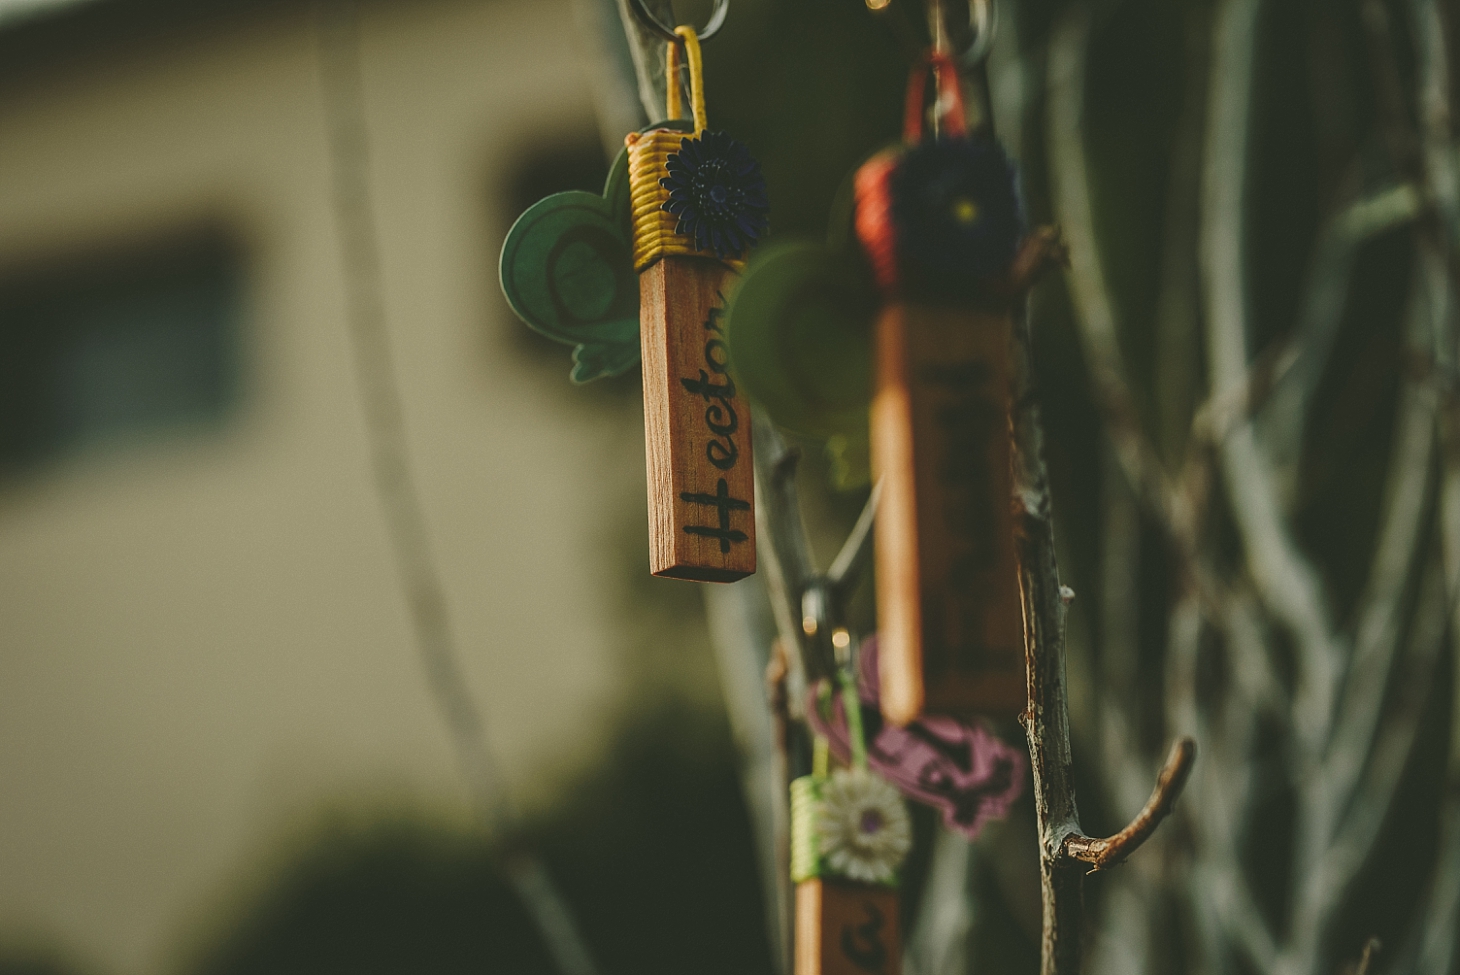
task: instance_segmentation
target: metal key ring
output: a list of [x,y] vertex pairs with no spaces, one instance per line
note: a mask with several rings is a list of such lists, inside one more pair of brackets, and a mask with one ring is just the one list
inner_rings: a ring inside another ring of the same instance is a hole
[[970,0],[970,25],[975,32],[974,40],[968,49],[956,56],[957,61],[965,68],[973,67],[986,58],[992,45],[997,26],[997,6],[994,0]]
[[[667,27],[650,12],[643,0],[627,0],[628,6],[643,25],[670,42],[679,42],[679,38],[672,27]],[[708,41],[721,29],[726,18],[729,0],[715,0],[715,6],[711,16],[704,28],[697,31],[697,37],[701,43]]]
[[[969,9],[969,25],[974,35],[969,47],[953,56],[963,70],[975,67],[988,56],[997,29],[998,9],[995,0],[967,0]],[[910,28],[894,14],[892,0],[866,0],[867,7],[875,14],[885,17],[895,28],[910,56],[920,55],[926,46],[926,41],[912,36]],[[942,18],[946,26],[946,8],[944,2],[930,2],[928,11],[930,27],[934,17]],[[935,35],[939,28],[935,26],[931,28]]]

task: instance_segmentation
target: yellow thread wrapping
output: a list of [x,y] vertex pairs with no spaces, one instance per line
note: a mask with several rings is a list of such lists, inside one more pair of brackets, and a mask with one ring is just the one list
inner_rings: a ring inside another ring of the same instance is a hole
[[634,249],[634,268],[641,272],[662,257],[672,255],[699,255],[692,237],[675,233],[678,217],[662,208],[669,197],[669,191],[660,185],[660,179],[667,175],[666,163],[669,156],[678,151],[686,133],[662,129],[629,136],[627,141]]
[[[668,175],[666,165],[669,155],[679,151],[686,132],[656,129],[645,133],[630,134],[625,140],[628,156],[635,270],[641,272],[663,256],[710,256],[695,248],[693,238],[675,233],[679,218],[662,208],[670,193],[660,185],[660,179]],[[675,30],[683,40],[690,75],[691,107],[694,123],[694,135],[698,136],[705,129],[705,110],[701,59],[698,40],[692,28],[680,27]],[[669,119],[678,118],[682,109],[679,90],[677,45],[671,42],[666,60],[667,109]],[[720,261],[737,272],[746,265],[743,259],[724,258]]]
[[[701,53],[698,37],[693,27],[685,26],[678,26],[675,31],[683,41],[690,75],[692,117],[694,122],[696,137],[707,127],[703,83]],[[678,102],[677,77],[672,80],[676,92],[676,102]],[[675,113],[669,117],[677,117],[678,108],[676,104]]]
[[790,784],[791,828],[790,872],[792,881],[797,883],[820,876],[820,854],[817,836],[817,820],[819,812],[821,779],[813,775],[796,778]]
[[667,44],[665,75],[666,85],[666,119],[677,119],[681,117],[682,109],[680,83],[680,60],[678,44],[672,43]]
[[813,751],[813,775],[821,779],[826,778],[829,774],[830,765],[829,748],[829,742],[825,737],[818,735],[814,738]]

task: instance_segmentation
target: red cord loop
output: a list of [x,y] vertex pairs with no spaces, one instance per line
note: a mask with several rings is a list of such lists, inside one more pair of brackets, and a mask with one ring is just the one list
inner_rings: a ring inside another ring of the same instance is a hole
[[923,107],[926,77],[930,69],[935,74],[938,87],[938,97],[935,106],[941,136],[964,137],[967,133],[961,83],[956,64],[948,54],[929,50],[921,57],[910,74],[905,108],[904,139],[910,146],[922,142],[924,112]]

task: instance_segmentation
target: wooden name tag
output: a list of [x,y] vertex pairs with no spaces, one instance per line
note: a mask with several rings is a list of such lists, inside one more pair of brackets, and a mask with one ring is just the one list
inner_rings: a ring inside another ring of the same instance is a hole
[[728,356],[722,329],[724,294],[733,272],[716,259],[669,254],[640,272],[641,326],[651,570],[654,575],[708,582],[730,582],[753,573],[756,567],[753,463],[749,406],[727,371]]
[[1014,553],[1010,469],[1011,319],[1007,314],[893,303],[885,306],[877,323],[877,382],[871,414],[872,465],[883,486],[876,525],[878,632],[882,710],[889,720],[904,725],[922,713],[1017,715],[1025,703],[1022,613]]
[[798,883],[796,890],[796,914],[795,975],[901,975],[901,958],[897,891],[891,887],[868,885],[838,880],[817,878]]

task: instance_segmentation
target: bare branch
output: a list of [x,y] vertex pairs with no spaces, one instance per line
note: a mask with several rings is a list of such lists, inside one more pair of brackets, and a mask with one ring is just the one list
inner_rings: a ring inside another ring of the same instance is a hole
[[485,716],[470,692],[462,668],[447,595],[433,552],[409,451],[401,391],[398,384],[386,312],[379,240],[370,183],[370,146],[361,73],[357,0],[320,0],[315,9],[320,77],[326,113],[336,234],[345,278],[346,310],[355,373],[363,401],[374,485],[409,615],[416,648],[432,699],[446,726],[478,820],[494,841],[497,864],[537,927],[557,967],[566,975],[596,975],[597,969],[572,914],[541,860],[528,848],[507,797],[496,760],[488,742]]
[[1460,799],[1452,779],[1443,817],[1433,883],[1422,921],[1419,962],[1413,970],[1423,972],[1451,972],[1460,953],[1456,948],[1460,941]]
[[[1443,457],[1440,516],[1451,647],[1451,740],[1434,877],[1422,923],[1417,971],[1452,972],[1460,954],[1460,402],[1455,385],[1460,336],[1456,315],[1460,308],[1460,289],[1455,288],[1455,246],[1460,237],[1453,169],[1446,186],[1443,167],[1455,165],[1453,157],[1445,161],[1435,149],[1437,145],[1450,141],[1449,70],[1443,32],[1415,39],[1422,49],[1417,60],[1423,95],[1427,187],[1441,199],[1447,226],[1448,260],[1432,253],[1425,267],[1434,282],[1429,290],[1435,333],[1435,359],[1449,374],[1440,426]],[[1429,0],[1411,0],[1418,32],[1443,26],[1439,8]]]
[[1135,709],[1139,700],[1139,623],[1140,607],[1138,584],[1141,562],[1140,526],[1136,501],[1111,451],[1107,450],[1104,464],[1104,488],[1102,493],[1101,594],[1098,671],[1098,685],[1101,701],[1096,720],[1102,758],[1102,771],[1117,810],[1123,815],[1140,808],[1146,797],[1150,773],[1137,741]]
[[1352,975],[1369,975],[1372,966],[1383,945],[1377,937],[1371,937],[1366,943],[1357,962],[1353,968]]
[[907,975],[963,975],[970,970],[969,935],[979,909],[977,888],[970,881],[977,849],[964,835],[950,830],[940,824],[934,837],[931,861],[919,912],[905,947],[903,971]]
[[[1249,300],[1246,213],[1252,90],[1261,0],[1222,0],[1217,7],[1203,191],[1201,252],[1206,301],[1209,384],[1218,397],[1243,386],[1249,369],[1247,341]],[[1277,486],[1249,424],[1238,424],[1220,443],[1218,452],[1234,519],[1243,542],[1248,567],[1266,604],[1292,634],[1300,662],[1294,716],[1302,760],[1310,762],[1320,756],[1334,708],[1341,658],[1321,580],[1308,558],[1300,550],[1283,518]]]
[[1060,20],[1050,41],[1049,62],[1047,133],[1054,199],[1058,216],[1074,244],[1070,247],[1068,281],[1076,309],[1076,318],[1096,398],[1119,462],[1142,500],[1175,537],[1189,542],[1191,518],[1169,480],[1154,448],[1143,431],[1128,380],[1115,329],[1115,313],[1107,289],[1096,236],[1085,161],[1083,112],[1085,66],[1094,15],[1088,4],[1074,4]]
[[1419,92],[1420,145],[1427,191],[1440,217],[1441,231],[1447,266],[1453,275],[1460,249],[1460,177],[1453,148],[1452,112],[1450,103],[1451,71],[1446,43],[1449,34],[1438,3],[1434,0],[1409,0],[1415,46],[1416,81]]
[[1080,969],[1083,871],[1062,854],[1065,837],[1080,831],[1073,787],[1063,652],[1067,589],[1060,585],[1054,540],[1050,498],[1037,401],[1033,393],[1032,360],[1027,321],[1016,326],[1014,444],[1014,485],[1020,512],[1016,525],[1016,546],[1025,623],[1025,647],[1029,706],[1022,718],[1030,749],[1041,852],[1041,881],[1044,924],[1041,953],[1041,975],[1076,975]]
[[[1396,669],[1400,684],[1385,720],[1374,732],[1361,778],[1348,787],[1348,813],[1313,861],[1299,856],[1300,870],[1289,935],[1290,951],[1317,964],[1333,935],[1343,907],[1373,849],[1397,793],[1425,711],[1425,705],[1444,644],[1448,604],[1437,550],[1427,566],[1404,653]],[[1328,827],[1327,819],[1346,793],[1319,785],[1304,803],[1305,828],[1313,834]],[[1321,778],[1328,781],[1333,772],[1327,769]]]
[[1252,683],[1260,678],[1240,676],[1253,666],[1242,663],[1263,653],[1255,621],[1256,608],[1247,593],[1239,590],[1226,608],[1227,641],[1237,678],[1219,724],[1211,723],[1197,705],[1197,657],[1203,629],[1203,617],[1194,593],[1177,602],[1170,614],[1166,683],[1167,721],[1170,728],[1203,740],[1203,761],[1192,782],[1193,798],[1183,808],[1196,836],[1196,861],[1186,886],[1195,907],[1207,968],[1216,974],[1231,971],[1231,947],[1239,949],[1259,972],[1273,972],[1278,954],[1275,939],[1261,913],[1240,866],[1240,836],[1248,816],[1254,770],[1251,762],[1258,714]]
[[827,573],[827,580],[833,590],[846,597],[856,587],[871,551],[872,530],[882,486],[880,479],[874,486],[857,521]]
[[761,568],[764,573],[780,638],[789,655],[790,708],[793,715],[800,717],[801,690],[810,679],[826,674],[826,662],[814,658],[802,626],[802,598],[808,586],[817,578],[809,540],[801,513],[795,476],[801,456],[799,448],[788,447],[775,426],[756,412],[753,422],[757,488],[757,522]]
[[775,637],[775,626],[765,592],[758,579],[750,578],[732,584],[701,587],[725,705],[737,751],[742,794],[754,828],[768,937],[774,956],[788,956],[792,899],[788,869],[783,852],[789,842],[788,782],[775,724],[777,715],[767,706],[766,670],[777,662],[768,659]]
[[1174,743],[1151,796],[1142,810],[1125,828],[1112,836],[1098,839],[1082,835],[1068,836],[1064,842],[1065,855],[1092,864],[1090,873],[1106,870],[1119,864],[1144,843],[1170,812],[1174,803],[1183,790],[1195,759],[1196,747],[1193,738],[1185,737]]
[[1363,242],[1415,219],[1420,214],[1421,198],[1415,186],[1408,183],[1384,188],[1361,198],[1338,211],[1321,229],[1314,251],[1295,330],[1279,350],[1260,359],[1245,382],[1208,403],[1201,421],[1209,427],[1213,442],[1220,442],[1232,427],[1255,411],[1260,411],[1259,437],[1270,462],[1280,471],[1289,471],[1297,462],[1307,415],[1343,318],[1354,261]]
[[1278,968],[1279,951],[1273,935],[1241,870],[1235,863],[1215,864],[1208,857],[1204,865],[1193,873],[1192,886],[1202,885],[1209,889],[1208,905],[1212,908],[1218,925],[1258,972],[1271,973]]
[[[1432,391],[1409,378],[1402,382],[1378,538],[1364,592],[1359,600],[1353,650],[1328,749],[1318,775],[1313,776],[1304,791],[1310,823],[1308,856],[1300,856],[1298,876],[1307,876],[1320,850],[1332,840],[1337,819],[1361,791],[1357,787],[1375,738],[1403,628],[1402,609],[1423,568],[1423,544],[1433,535],[1436,402]],[[1431,324],[1422,274],[1417,274],[1408,312],[1406,347],[1418,355],[1431,331]],[[1418,722],[1419,710],[1409,717]]]
[[[626,0],[609,0],[616,4],[624,33],[629,42],[628,46],[636,77],[639,100],[647,118],[653,123],[665,117],[666,95],[665,42],[637,20],[628,7]],[[649,9],[665,23],[676,22],[670,0],[644,0]]]

